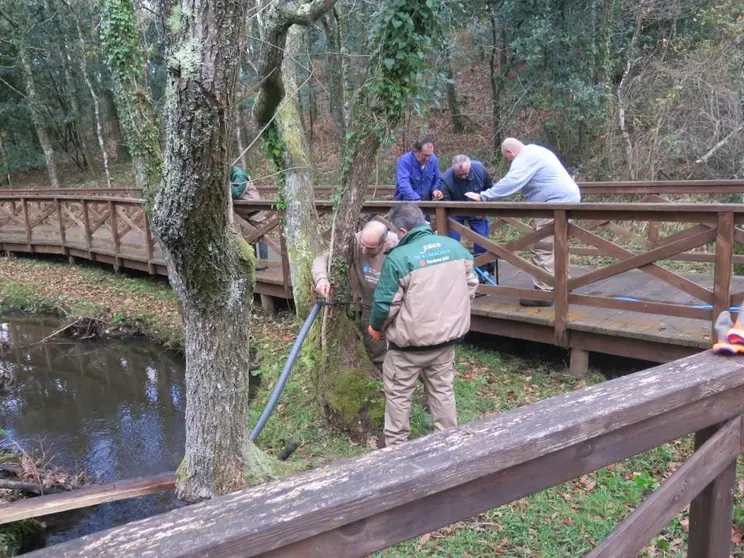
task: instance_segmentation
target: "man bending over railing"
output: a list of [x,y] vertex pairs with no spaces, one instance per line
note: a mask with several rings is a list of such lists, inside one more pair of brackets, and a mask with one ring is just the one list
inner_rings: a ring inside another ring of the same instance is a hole
[[[501,180],[490,188],[479,193],[465,193],[466,198],[476,201],[495,201],[520,192],[528,202],[562,203],[578,203],[582,200],[579,188],[553,152],[542,146],[531,144],[526,145],[514,138],[508,138],[501,144],[501,150],[505,159],[511,162],[510,170]],[[532,244],[531,259],[533,264],[554,276],[554,264],[553,235]],[[550,306],[553,302],[537,300],[523,299],[519,301],[522,306]],[[533,228],[538,229],[551,225],[553,219],[533,219]],[[553,287],[535,277],[534,288],[543,291],[552,291]]]
[[[466,193],[478,193],[490,189],[493,185],[492,177],[481,162],[475,160],[471,161],[467,155],[455,155],[452,160],[452,166],[442,176],[441,185],[442,199],[446,201],[469,201]],[[453,216],[453,219],[462,225],[467,221],[471,230],[487,239],[490,233],[487,217],[462,216]],[[495,270],[494,261],[481,267],[483,273],[493,275]],[[486,252],[485,248],[474,242],[473,252],[476,257]],[[457,231],[449,230],[449,236],[456,240],[460,241],[460,235]],[[486,283],[487,281],[481,277],[479,282]]]

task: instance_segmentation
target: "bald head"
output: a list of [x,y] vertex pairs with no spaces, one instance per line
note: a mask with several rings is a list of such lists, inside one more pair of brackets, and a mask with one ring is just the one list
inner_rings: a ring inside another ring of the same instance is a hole
[[520,141],[514,138],[507,138],[502,142],[501,147],[501,152],[505,159],[511,162],[521,152],[525,145]]
[[388,233],[388,227],[379,221],[371,220],[363,227],[360,239],[360,247],[363,254],[374,255],[378,254],[382,249]]

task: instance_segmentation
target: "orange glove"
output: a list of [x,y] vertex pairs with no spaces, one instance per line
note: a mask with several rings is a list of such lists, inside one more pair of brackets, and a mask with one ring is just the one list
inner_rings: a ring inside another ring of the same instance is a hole
[[375,329],[370,325],[367,330],[370,336],[374,339],[378,341],[380,341],[382,337],[382,332]]

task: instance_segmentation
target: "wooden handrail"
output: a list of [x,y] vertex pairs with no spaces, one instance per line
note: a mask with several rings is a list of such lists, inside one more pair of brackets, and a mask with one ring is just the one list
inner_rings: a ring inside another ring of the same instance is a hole
[[[711,179],[705,180],[632,181],[579,182],[577,183],[583,195],[629,195],[652,194],[693,194],[706,195],[740,193],[744,193],[744,180],[728,179]],[[0,194],[9,194],[21,196],[78,195],[86,193],[93,196],[130,195],[136,197],[140,195],[140,191],[136,187],[126,188],[71,188],[49,189],[20,189],[0,188]],[[386,184],[384,185],[369,185],[370,194],[375,191],[380,195],[392,195],[395,185]],[[318,194],[327,195],[336,189],[336,185],[314,185],[314,191]],[[258,185],[258,191],[266,195],[274,195],[278,189],[274,186],[266,185]]]
[[[744,409],[744,358],[701,354],[489,417],[393,447],[337,462],[322,468],[138,521],[39,551],[31,556],[80,557],[150,555],[164,558],[212,555],[307,557],[361,557],[539,491],[674,440],[732,419],[717,436],[697,446],[700,453],[639,510],[656,509],[670,491],[684,491],[676,506],[695,497],[691,509],[701,517],[714,516],[719,520],[714,531],[691,523],[690,539],[717,551],[705,556],[725,558],[721,551],[729,547],[728,535],[724,544],[712,538],[731,530],[733,499],[696,496],[712,478],[717,490],[733,492],[734,477],[729,474],[729,462],[740,452],[741,420],[737,417]],[[703,478],[689,486],[685,484],[689,470],[705,470]],[[636,523],[636,533],[654,536],[644,523]]]

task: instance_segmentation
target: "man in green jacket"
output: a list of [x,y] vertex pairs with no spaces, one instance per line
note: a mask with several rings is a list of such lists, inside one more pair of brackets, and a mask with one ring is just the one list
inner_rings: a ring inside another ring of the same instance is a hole
[[423,376],[434,426],[438,431],[457,425],[454,386],[454,344],[460,341],[469,330],[471,300],[479,283],[473,269],[473,257],[458,241],[433,233],[421,210],[415,204],[405,204],[391,209],[390,219],[402,236],[398,245],[390,251],[382,269],[374,295],[369,330],[371,337],[380,338],[383,330],[389,346],[383,365],[384,390],[386,395],[385,426],[384,430],[386,445],[391,446],[407,441],[410,431],[409,421],[412,395],[419,376]]

